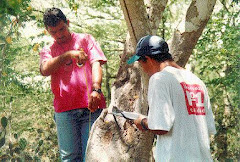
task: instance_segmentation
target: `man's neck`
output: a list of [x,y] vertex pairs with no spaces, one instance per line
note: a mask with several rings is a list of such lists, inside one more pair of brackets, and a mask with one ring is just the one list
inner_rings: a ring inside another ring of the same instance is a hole
[[183,68],[176,63],[177,62],[167,60],[165,61],[161,63],[160,63],[159,67],[159,71],[162,71],[165,67],[169,66],[179,69],[185,69]]

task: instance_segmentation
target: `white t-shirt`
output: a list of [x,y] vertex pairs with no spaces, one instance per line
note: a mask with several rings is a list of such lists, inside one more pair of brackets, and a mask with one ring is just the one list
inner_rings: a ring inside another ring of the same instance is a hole
[[210,142],[209,135],[216,133],[215,125],[208,94],[205,84],[196,76],[189,71],[168,66],[161,71],[152,75],[149,82],[148,99],[149,104],[148,123],[149,128],[153,130],[164,130],[169,131],[166,135],[157,135],[157,142],[154,156],[157,162],[167,162],[171,161],[176,162],[176,161],[183,162],[197,162],[195,161],[203,162],[212,161],[210,150]]

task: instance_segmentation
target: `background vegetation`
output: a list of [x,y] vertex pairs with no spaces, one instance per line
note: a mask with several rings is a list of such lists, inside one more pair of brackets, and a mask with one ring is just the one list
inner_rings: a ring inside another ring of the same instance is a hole
[[[127,32],[122,13],[117,0],[96,0],[80,1],[68,0],[56,1],[16,0],[2,0],[0,4],[0,25],[1,29],[0,36],[0,116],[1,121],[0,132],[0,161],[22,161],[26,160],[57,161],[58,157],[57,139],[56,135],[55,124],[52,117],[53,113],[52,101],[53,97],[50,90],[49,83],[49,77],[42,77],[39,72],[39,51],[44,46],[48,44],[51,40],[42,23],[42,13],[48,7],[54,6],[62,8],[64,12],[70,20],[70,26],[72,31],[79,32],[86,32],[92,34],[100,44],[108,59],[108,63],[104,67],[104,76],[103,89],[109,104],[110,98],[110,88],[119,67],[119,62],[122,52]],[[212,140],[211,150],[215,161],[239,161],[239,155],[239,45],[239,40],[240,36],[239,27],[239,12],[238,1],[231,1],[219,0],[217,4],[213,15],[202,35],[191,57],[187,66],[205,82],[208,88],[216,121],[217,131],[218,132]],[[159,35],[165,37],[167,41],[171,36],[174,25],[180,14],[176,8],[181,7],[186,1],[171,1],[165,11],[161,25],[159,29]]]

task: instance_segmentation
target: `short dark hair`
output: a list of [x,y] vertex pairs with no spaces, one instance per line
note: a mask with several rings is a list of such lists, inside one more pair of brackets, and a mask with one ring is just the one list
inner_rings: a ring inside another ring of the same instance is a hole
[[59,9],[54,7],[52,8],[48,8],[45,12],[43,16],[43,21],[46,28],[49,26],[53,27],[57,26],[58,23],[62,20],[65,22],[63,23],[67,23],[67,21],[66,17],[62,11]]
[[158,62],[163,62],[167,60],[172,61],[174,61],[171,54],[169,53],[163,53],[163,54],[149,55],[142,56],[138,59],[141,60],[144,62],[146,62],[146,60],[147,60],[145,56],[148,56],[153,59],[157,61]]

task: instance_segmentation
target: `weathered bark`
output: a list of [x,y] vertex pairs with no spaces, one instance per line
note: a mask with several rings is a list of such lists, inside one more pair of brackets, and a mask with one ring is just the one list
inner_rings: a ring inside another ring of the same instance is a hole
[[185,66],[197,42],[211,15],[216,2],[216,0],[193,0],[188,9],[184,20],[182,21],[174,32],[170,45],[170,52],[173,56],[175,61],[181,66]]
[[[130,66],[126,64],[126,60],[134,53],[137,41],[143,36],[149,34],[155,34],[159,25],[163,11],[168,1],[156,0],[144,2],[143,0],[120,0],[121,5],[127,25],[129,33],[127,37],[123,54],[121,57],[121,61],[116,81],[112,87],[111,92],[111,102],[109,107],[105,110],[94,124],[92,128],[88,143],[87,154],[87,161],[97,161],[102,162],[109,161],[113,162],[117,161],[150,161],[151,157],[151,153],[154,136],[153,134],[146,132],[141,132],[133,125],[123,118],[119,117],[115,120],[112,114],[108,114],[111,112],[113,106],[115,106],[122,110],[139,112],[146,115],[148,110],[147,97],[148,77],[141,72],[138,63],[136,63]],[[183,37],[181,33],[177,36],[175,32],[170,49],[178,62],[186,62],[186,59],[179,56],[192,51],[196,43],[187,48],[185,46],[189,44],[190,38]],[[191,31],[192,35],[191,39],[196,42],[200,35],[209,18],[206,13],[206,19],[202,20],[203,15],[197,18],[201,20],[192,20],[193,15],[200,15],[195,13],[200,11],[195,9],[194,4],[199,4],[199,1],[194,1],[190,6],[187,13],[187,20],[193,24],[197,23],[197,32]],[[181,41],[183,48],[179,47],[178,42]],[[183,34],[191,35],[184,31]],[[210,4],[209,7],[213,7],[211,2]],[[145,7],[146,4],[148,11]],[[208,12],[209,15],[212,12]],[[205,23],[201,23],[203,20]],[[178,52],[179,49],[181,53]]]
[[159,25],[161,21],[162,17],[162,14],[167,4],[168,0],[145,0],[146,5],[147,7],[148,17],[150,22],[151,30],[152,35],[156,35],[157,33],[158,28],[159,30]]

